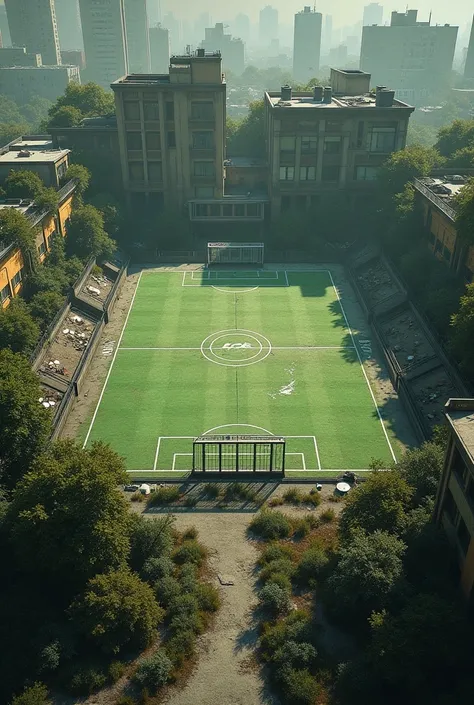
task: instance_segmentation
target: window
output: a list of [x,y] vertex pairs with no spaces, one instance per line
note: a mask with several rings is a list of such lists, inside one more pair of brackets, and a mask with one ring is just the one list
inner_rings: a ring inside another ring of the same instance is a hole
[[259,216],[259,204],[255,203],[251,203],[253,204],[247,204],[247,216],[251,217],[255,217]]
[[292,166],[287,166],[289,167],[282,166],[284,167],[280,167],[280,181],[293,181],[294,179],[294,167]]
[[13,289],[17,289],[16,288],[21,282],[23,278],[23,268],[21,268],[14,276],[11,280],[11,285]]
[[245,205],[243,204],[236,204],[234,207],[234,212],[236,217],[245,217]]
[[364,127],[364,123],[363,121],[359,121],[358,125],[357,138],[357,147],[362,147],[363,143]]
[[158,102],[144,102],[144,117],[145,121],[159,121],[159,106]]
[[45,254],[46,252],[46,245],[44,241],[38,246],[38,254],[41,256]]
[[131,182],[144,182],[144,167],[142,162],[129,162],[129,173]]
[[125,120],[134,121],[140,120],[140,108],[138,102],[124,102],[124,110]]
[[460,517],[457,532],[457,536],[461,547],[463,551],[464,555],[466,555],[469,548],[470,540],[471,542],[471,537],[468,529],[462,517]]
[[59,179],[63,179],[66,174],[68,166],[66,161],[64,161],[58,166],[57,171],[57,175]]
[[148,175],[149,181],[155,182],[162,181],[162,162],[148,162]]
[[289,152],[294,153],[296,145],[296,136],[281,136],[280,139],[280,152]]
[[2,303],[2,304],[6,301],[11,297],[10,286],[7,284],[4,288],[0,290],[0,303]]
[[444,246],[443,251],[443,257],[445,261],[449,263],[451,259],[451,252],[448,247]]
[[443,504],[443,510],[446,514],[452,523],[454,523],[456,518],[457,512],[457,507],[453,496],[449,488],[447,488]]
[[324,142],[324,154],[336,154],[340,153],[341,149],[341,137],[325,137]]
[[161,150],[160,132],[146,132],[146,142],[147,150]]
[[303,136],[301,139],[301,154],[313,154],[317,152],[317,137],[309,136]]
[[300,181],[316,180],[316,168],[314,167],[300,167]]
[[226,205],[223,205],[222,213],[224,217],[232,217],[233,215],[233,206],[229,204],[224,204]]
[[325,182],[335,182],[335,183],[339,182],[340,170],[340,165],[323,165],[322,172],[322,181]]
[[133,151],[142,151],[142,137],[140,132],[126,132],[127,145],[127,149]]
[[208,161],[194,161],[194,176],[199,177],[205,177],[214,178],[215,174],[215,167],[214,162]]
[[368,152],[385,153],[389,153],[393,151],[395,147],[395,135],[396,131],[395,127],[373,127],[371,131],[368,135]]
[[176,146],[176,136],[174,131],[169,131],[167,134],[167,144],[168,148],[175,148]]
[[174,102],[169,101],[165,103],[165,117],[166,121],[174,121]]
[[213,198],[214,196],[214,188],[211,186],[199,186],[195,188],[195,192],[196,198],[203,198],[201,199],[209,198]]
[[214,145],[214,133],[211,131],[206,131],[202,132],[192,132],[193,144],[193,149],[213,149]]
[[199,102],[191,102],[191,119],[201,121],[214,121],[214,106],[212,101],[201,101]]
[[356,169],[356,176],[355,174],[356,181],[375,181],[377,178],[378,168],[373,166],[357,166]]

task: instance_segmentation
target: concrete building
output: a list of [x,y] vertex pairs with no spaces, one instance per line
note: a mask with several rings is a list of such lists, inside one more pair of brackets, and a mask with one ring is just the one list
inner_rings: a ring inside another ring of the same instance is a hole
[[34,54],[41,53],[43,65],[61,65],[59,38],[55,10],[54,0],[5,0],[5,4],[10,31],[12,44],[17,47],[25,47],[28,53]]
[[32,67],[21,66],[17,67],[0,67],[0,94],[9,96],[20,104],[26,103],[35,95],[54,101],[63,94],[68,84],[72,82],[81,83],[80,70],[77,66],[48,66]]
[[436,521],[443,527],[455,549],[459,564],[461,588],[466,598],[472,600],[474,596],[473,588],[474,582],[474,399],[450,399],[446,406],[446,415],[449,431],[449,437],[444,468],[438,491],[435,510]]
[[149,36],[148,32],[149,28],[148,22],[146,0],[124,0],[126,31],[128,54],[128,71],[131,73],[140,73],[142,74],[150,72],[150,53]]
[[329,53],[329,62],[330,66],[337,68],[342,68],[347,65],[348,53],[348,49],[346,44],[342,44],[337,47],[332,48]]
[[431,99],[439,96],[449,88],[457,36],[458,27],[446,26],[431,26],[430,22],[417,22],[417,10],[410,10],[405,13],[392,12],[391,26],[367,26],[363,28],[360,61],[361,70],[372,73],[373,85],[389,85],[395,89],[397,98],[407,101],[415,105],[422,105]]
[[470,36],[469,43],[467,51],[466,60],[464,71],[464,76],[465,80],[472,82],[474,81],[474,16],[473,19]]
[[112,88],[115,94],[117,121],[124,190],[130,202],[138,207],[147,204],[157,210],[163,207],[181,207],[192,199],[222,199],[224,184],[223,162],[224,158],[226,107],[226,86],[223,78],[220,53],[207,54],[201,48],[194,55],[172,56],[168,74],[137,76],[129,75],[114,82]]
[[161,5],[161,0],[147,0],[147,13],[150,26],[154,26],[162,21]]
[[49,136],[24,136],[8,144],[0,150],[0,182],[3,182],[11,171],[26,170],[36,173],[47,187],[59,188],[69,166],[69,149],[55,149]]
[[164,73],[168,70],[170,55],[170,45],[169,30],[158,25],[154,27],[149,28],[150,55],[151,71],[153,73]]
[[245,48],[241,39],[235,39],[229,34],[224,34],[224,27],[223,23],[216,23],[215,27],[205,29],[205,38],[200,46],[207,52],[220,51],[222,58],[223,70],[228,70],[235,74],[239,75],[243,73],[245,66]]
[[295,14],[294,25],[293,77],[295,81],[306,84],[311,78],[318,76],[319,72],[321,45],[322,21],[322,14],[318,12],[313,11],[310,6],[305,6],[304,10]]
[[363,18],[363,26],[382,25],[383,23],[383,17],[384,11],[383,6],[378,3],[370,3],[364,7]]
[[29,54],[24,47],[2,47],[0,50],[0,67],[24,66],[37,67],[42,65],[41,54]]
[[343,70],[331,69],[331,88],[315,87],[313,92],[293,93],[291,87],[285,87],[279,92],[265,92],[265,104],[266,144],[269,173],[268,180],[272,218],[277,217],[281,210],[308,208],[317,206],[327,194],[345,192],[353,206],[359,198],[366,198],[375,185],[378,169],[391,153],[405,147],[409,120],[414,108],[394,98],[394,91],[382,90],[375,95],[369,93],[371,75],[355,70]]
[[234,31],[234,35],[239,38],[245,43],[249,42],[251,29],[250,19],[247,14],[239,13],[236,17],[233,23]]
[[259,20],[259,38],[262,45],[269,45],[272,39],[279,38],[279,21],[278,10],[268,5],[261,10],[260,9]]
[[105,88],[109,88],[110,84],[128,72],[128,58],[123,0],[79,0],[86,63],[85,80],[93,81]]
[[79,6],[79,0],[55,0],[55,5],[60,45],[62,51],[83,51],[83,42]]
[[67,65],[78,66],[82,72],[85,68],[85,56],[83,51],[79,50],[61,50],[61,56],[63,65]]
[[0,31],[2,39],[2,47],[11,47],[11,39],[7,16],[6,9],[4,5],[0,5]]

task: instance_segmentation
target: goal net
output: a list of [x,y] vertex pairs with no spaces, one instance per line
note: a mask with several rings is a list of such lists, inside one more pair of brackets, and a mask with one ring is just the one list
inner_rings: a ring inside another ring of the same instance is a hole
[[193,443],[193,472],[257,472],[284,473],[285,467],[285,439],[280,437],[259,436],[215,435],[206,435],[195,439]]
[[239,264],[249,264],[262,265],[264,261],[264,243],[242,243],[220,242],[218,243],[208,243],[208,264],[230,264],[234,265]]

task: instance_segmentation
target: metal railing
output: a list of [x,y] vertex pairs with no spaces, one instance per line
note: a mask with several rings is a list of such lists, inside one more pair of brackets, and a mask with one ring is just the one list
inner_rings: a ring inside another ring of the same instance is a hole
[[423,182],[418,179],[414,179],[414,185],[417,190],[435,205],[448,217],[454,222],[457,214],[456,209],[448,205],[445,200],[440,197],[428,188]]

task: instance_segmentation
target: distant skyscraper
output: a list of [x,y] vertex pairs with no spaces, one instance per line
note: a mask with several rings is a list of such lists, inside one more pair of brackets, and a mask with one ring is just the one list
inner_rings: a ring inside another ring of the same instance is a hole
[[154,26],[162,21],[161,0],[147,0],[147,13],[150,27],[154,27]]
[[200,46],[209,52],[220,51],[222,56],[222,65],[224,70],[228,70],[235,74],[240,75],[244,71],[245,65],[245,46],[241,39],[234,38],[229,34],[224,34],[224,27],[223,23],[216,23],[215,27],[205,29],[205,39]]
[[464,78],[471,81],[474,80],[474,17],[473,20],[470,37],[467,53],[464,74]]
[[174,54],[179,54],[181,47],[181,30],[179,21],[175,18],[172,12],[168,12],[163,19],[163,26],[169,30],[171,52]]
[[250,20],[247,14],[239,13],[236,17],[233,24],[235,36],[242,39],[244,42],[248,42],[250,35]]
[[146,0],[124,0],[126,32],[128,55],[128,71],[131,73],[148,73],[150,70],[150,52],[148,26],[147,9]]
[[7,47],[11,46],[11,39],[6,12],[5,6],[1,4],[0,9],[0,29],[2,37],[3,47]]
[[16,47],[25,47],[28,53],[41,53],[43,65],[61,65],[60,49],[55,10],[54,0],[5,0],[5,4],[12,43]]
[[332,46],[333,42],[333,17],[330,15],[326,15],[324,19],[324,28],[322,34],[322,45],[325,52],[329,52]]
[[78,0],[55,0],[55,6],[61,50],[70,51],[81,51],[83,48],[83,43]]
[[371,3],[364,7],[363,20],[363,26],[379,25],[383,25],[383,6],[378,3]]
[[300,83],[306,83],[312,78],[318,76],[320,59],[322,24],[322,14],[312,10],[310,6],[305,6],[303,11],[296,13],[294,21],[294,41],[293,64],[293,78]]
[[169,68],[170,51],[169,36],[169,30],[158,25],[149,29],[150,48],[151,68],[151,73],[167,73]]
[[259,35],[260,41],[266,45],[268,45],[272,39],[278,38],[279,34],[278,11],[271,6],[267,6],[260,11],[259,20]]
[[123,0],[79,0],[86,61],[85,78],[94,81],[106,88],[114,81],[128,73],[128,62],[124,8]]

